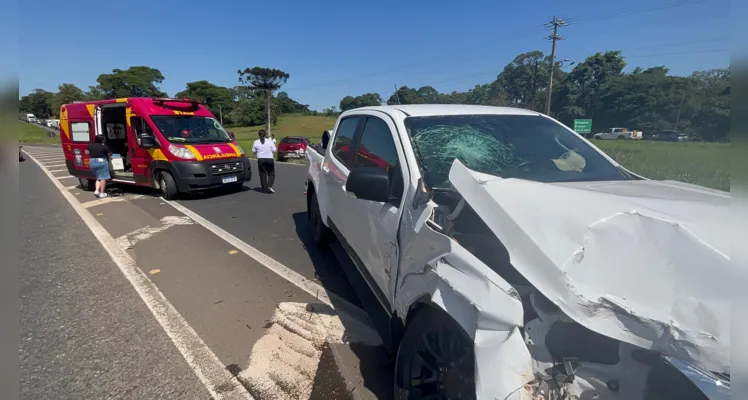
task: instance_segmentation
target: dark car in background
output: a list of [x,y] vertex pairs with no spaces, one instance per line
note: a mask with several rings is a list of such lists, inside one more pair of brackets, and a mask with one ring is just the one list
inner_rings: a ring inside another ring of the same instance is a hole
[[687,133],[671,130],[663,130],[665,131],[660,131],[648,137],[645,137],[645,139],[659,141],[682,142],[686,142],[693,141],[697,140],[695,136]]
[[307,138],[299,136],[288,136],[280,140],[277,147],[278,161],[285,161],[286,159],[293,158],[301,159],[305,157],[307,148],[310,144]]

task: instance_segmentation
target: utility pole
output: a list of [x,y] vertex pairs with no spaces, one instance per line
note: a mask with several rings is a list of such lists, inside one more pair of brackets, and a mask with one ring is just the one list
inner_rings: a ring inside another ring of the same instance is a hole
[[397,98],[398,104],[399,105],[401,104],[399,94],[399,92],[396,84],[393,84],[395,89],[395,94]]
[[220,104],[218,107],[219,107],[219,115],[220,123],[223,127],[222,111],[222,108]]
[[674,129],[674,131],[677,131],[677,127],[679,122],[679,118],[681,113],[682,106],[684,101],[686,91],[684,88],[682,95],[676,119]]
[[555,67],[556,45],[557,41],[565,39],[558,35],[558,28],[569,25],[567,22],[554,16],[553,20],[545,24],[546,27],[553,28],[553,34],[547,37],[547,39],[552,41],[552,50],[550,59],[549,78],[545,111],[546,115],[550,115],[551,101],[553,86],[553,80]]

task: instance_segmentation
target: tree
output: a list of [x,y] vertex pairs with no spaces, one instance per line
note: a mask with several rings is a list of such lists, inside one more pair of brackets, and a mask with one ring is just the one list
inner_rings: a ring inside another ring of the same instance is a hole
[[250,88],[264,93],[265,107],[265,120],[266,130],[269,136],[271,133],[270,125],[271,121],[271,101],[273,96],[273,92],[279,89],[290,77],[289,73],[276,69],[256,67],[236,71],[239,73],[239,82]]
[[65,104],[69,104],[75,101],[81,101],[85,99],[85,95],[83,91],[78,87],[74,84],[64,83],[58,87],[58,92],[54,96],[54,103],[53,105],[55,109],[59,109],[61,105]]
[[276,100],[280,109],[280,114],[293,113],[305,113],[309,111],[308,105],[301,104],[294,100],[290,98],[287,92],[279,92],[276,97]]
[[96,90],[102,94],[106,98],[141,97],[167,97],[166,93],[160,90],[159,86],[165,78],[161,72],[157,69],[144,66],[134,66],[125,70],[117,69],[113,69],[111,74],[101,74],[97,79],[98,84]]
[[21,98],[18,110],[27,113],[31,113],[40,118],[49,118],[57,115],[59,113],[54,109],[55,94],[42,89],[35,89],[28,95]]
[[575,118],[594,118],[602,108],[601,98],[605,90],[605,86],[621,76],[626,64],[620,51],[607,51],[603,53],[597,53],[589,57],[583,62],[577,65],[561,83],[554,108],[562,121],[568,124]]
[[176,94],[175,97],[180,98],[188,98],[200,101],[205,104],[212,113],[220,118],[231,113],[235,106],[233,95],[230,89],[216,85],[204,80],[200,81],[190,82],[186,83],[186,89]]
[[417,90],[406,86],[402,86],[394,93],[390,97],[387,101],[387,105],[408,104],[422,104],[422,99],[419,95]]
[[357,108],[371,106],[380,106],[382,103],[382,99],[380,95],[376,93],[368,93],[355,97],[347,96],[340,101],[340,110],[341,112]]
[[540,111],[545,103],[545,92],[547,88],[550,59],[544,55],[542,51],[533,51],[518,55],[510,64],[506,65],[503,71],[498,75],[496,84],[501,91],[505,92],[510,103],[514,106]]

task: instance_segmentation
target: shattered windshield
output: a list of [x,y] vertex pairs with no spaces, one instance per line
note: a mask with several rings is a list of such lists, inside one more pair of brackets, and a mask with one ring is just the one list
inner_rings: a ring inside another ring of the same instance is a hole
[[430,183],[436,188],[449,188],[448,175],[454,159],[459,159],[466,167],[475,171],[505,178],[518,178],[542,182],[596,181],[621,180],[628,179],[619,169],[590,146],[564,127],[546,117],[529,115],[456,115],[452,116],[406,117],[405,125],[417,149]]
[[158,129],[169,142],[198,144],[203,143],[226,143],[231,142],[231,138],[218,121],[214,118],[198,116],[151,116],[151,118]]

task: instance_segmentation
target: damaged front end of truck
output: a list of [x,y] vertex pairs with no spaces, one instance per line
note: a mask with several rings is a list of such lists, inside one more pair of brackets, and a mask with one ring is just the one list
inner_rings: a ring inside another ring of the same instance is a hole
[[578,399],[728,399],[730,392],[730,304],[725,286],[730,282],[726,231],[718,226],[729,214],[729,195],[678,183],[646,181],[600,182],[553,184],[501,178],[472,171],[456,160],[449,173],[450,190],[415,196],[415,204],[404,213],[400,234],[402,249],[395,293],[396,314],[404,319],[420,303],[426,302],[445,311],[473,342],[475,397],[482,399],[532,399],[555,400]]

